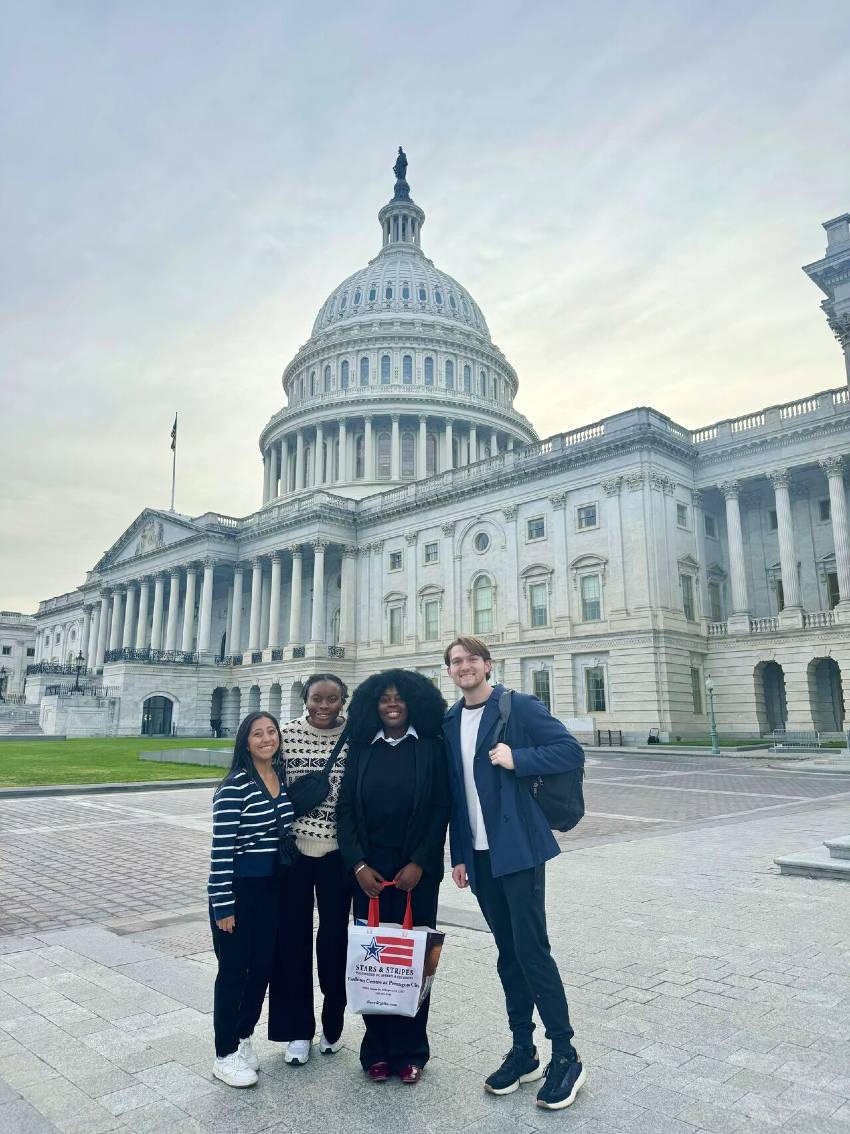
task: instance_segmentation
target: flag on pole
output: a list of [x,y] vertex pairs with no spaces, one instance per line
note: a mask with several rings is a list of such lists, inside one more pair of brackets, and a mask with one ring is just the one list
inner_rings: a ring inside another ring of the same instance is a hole
[[176,451],[177,433],[177,414],[175,414],[175,418],[171,432],[171,445],[170,447],[172,451]]

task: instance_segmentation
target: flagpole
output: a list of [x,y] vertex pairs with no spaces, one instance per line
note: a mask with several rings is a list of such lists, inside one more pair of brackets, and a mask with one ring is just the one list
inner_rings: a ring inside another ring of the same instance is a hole
[[176,473],[177,430],[177,414],[175,414],[175,418],[173,430],[173,436],[172,453],[173,455],[172,466],[171,509],[172,514],[175,510],[175,495]]

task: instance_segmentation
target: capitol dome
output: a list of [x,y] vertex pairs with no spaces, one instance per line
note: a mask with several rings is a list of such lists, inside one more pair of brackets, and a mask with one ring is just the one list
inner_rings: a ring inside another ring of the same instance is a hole
[[284,370],[282,382],[288,404],[265,426],[259,441],[264,463],[263,504],[318,486],[349,497],[362,497],[395,485],[449,471],[538,439],[528,420],[512,407],[518,384],[515,370],[492,341],[484,315],[468,291],[425,256],[420,243],[425,213],[411,198],[406,176],[407,159],[400,147],[393,198],[378,213],[383,245],[374,260],[338,285],[321,306],[309,339]]

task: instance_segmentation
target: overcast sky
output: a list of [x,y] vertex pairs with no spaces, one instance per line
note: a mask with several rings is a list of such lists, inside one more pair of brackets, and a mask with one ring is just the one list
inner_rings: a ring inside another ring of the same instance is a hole
[[180,410],[177,510],[247,515],[261,502],[260,428],[282,404],[280,377],[330,291],[379,249],[378,209],[392,194],[395,148],[405,145],[413,198],[426,210],[425,252],[473,293],[521,382],[517,406],[544,436],[644,403],[691,427],[843,384],[843,359],[819,309],[820,294],[799,269],[824,254],[823,221],[850,209],[850,24],[847,3],[570,2],[439,5],[167,2],[4,2],[0,68],[0,185],[5,269],[2,274],[0,608],[33,611],[39,599],[72,589],[144,507],[169,505],[171,422]]

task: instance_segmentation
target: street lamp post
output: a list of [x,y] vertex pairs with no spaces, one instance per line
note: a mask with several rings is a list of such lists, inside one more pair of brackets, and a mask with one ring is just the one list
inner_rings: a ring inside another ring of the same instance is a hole
[[84,658],[81,649],[75,660],[76,666],[76,670],[75,683],[72,692],[76,693],[80,692],[79,679],[80,672],[84,662]]
[[715,711],[714,696],[715,686],[710,674],[706,674],[705,685],[708,696],[708,713],[710,726],[711,742],[711,754],[720,754],[719,742]]

